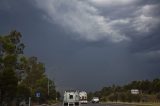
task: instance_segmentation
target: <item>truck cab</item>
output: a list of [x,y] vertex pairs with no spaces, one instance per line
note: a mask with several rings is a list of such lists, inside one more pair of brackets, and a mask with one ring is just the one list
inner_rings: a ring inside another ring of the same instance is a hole
[[82,92],[79,92],[80,99],[80,103],[83,104],[87,104],[88,103],[87,98],[87,93],[84,91],[80,91]]

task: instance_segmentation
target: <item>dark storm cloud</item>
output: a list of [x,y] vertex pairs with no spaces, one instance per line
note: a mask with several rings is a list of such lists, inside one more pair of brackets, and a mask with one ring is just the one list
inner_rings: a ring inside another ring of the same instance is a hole
[[20,0],[13,1],[9,0],[0,0],[0,33],[5,34],[11,30],[16,29],[21,32],[23,36],[23,40],[26,45],[25,53],[30,56],[37,56],[42,62],[46,63],[46,71],[50,78],[55,80],[59,89],[69,89],[71,88],[85,90],[95,90],[99,89],[103,86],[114,84],[124,84],[134,80],[157,78],[160,74],[160,42],[160,30],[159,32],[160,24],[160,4],[159,0],[44,0],[36,0],[32,1]]
[[134,38],[134,43],[131,43],[130,48],[130,49],[132,53],[143,52],[147,52],[151,51],[158,50],[160,49],[160,42],[159,44],[160,36],[160,31],[159,30],[160,26],[158,26],[156,30],[153,31],[146,36],[143,36],[138,38]]
[[[124,0],[117,1],[117,0],[110,1],[100,0],[89,0],[85,1],[81,0],[76,1],[72,0],[67,1],[63,0],[57,1],[58,0],[46,1],[40,1],[34,0],[36,1],[35,3],[37,7],[44,11],[44,14],[48,20],[52,23],[56,23],[55,22],[66,29],[70,31],[75,32],[75,37],[90,41],[95,41],[105,39],[110,40],[114,42],[119,42],[125,40],[131,40],[132,35],[131,37],[127,32],[129,30],[133,31],[133,33],[144,34],[149,32],[156,27],[160,23],[159,18],[160,17],[153,14],[154,12],[159,6],[158,4],[152,4],[136,5],[138,4],[138,0],[132,0],[128,1]],[[109,10],[105,13],[104,10]]]

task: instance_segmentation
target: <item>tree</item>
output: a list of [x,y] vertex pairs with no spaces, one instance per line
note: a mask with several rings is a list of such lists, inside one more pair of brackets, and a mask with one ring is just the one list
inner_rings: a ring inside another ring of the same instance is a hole
[[22,83],[18,85],[17,90],[17,96],[16,94],[17,101],[17,105],[22,101],[24,101],[22,100],[28,101],[28,98],[31,97],[31,91],[27,85],[26,87],[26,85]]
[[40,101],[46,102],[46,100],[47,100],[49,96],[48,91],[48,78],[46,77],[44,77],[42,78],[38,80],[37,79],[35,91],[38,92],[42,93],[41,94],[41,96],[40,99],[39,97]]
[[9,103],[13,100],[16,93],[15,90],[16,92],[18,82],[18,78],[17,77],[19,73],[17,71],[21,69],[18,67],[20,63],[19,60],[20,55],[23,54],[24,44],[20,42],[21,36],[20,32],[14,31],[13,31],[8,34],[9,35],[4,36],[0,36],[0,77],[1,75],[0,80],[0,100],[1,106],[4,103]]
[[149,92],[151,88],[151,82],[148,80],[144,80],[146,81],[141,81],[140,88],[140,90],[144,91],[142,92],[145,93],[149,93]]
[[61,93],[57,91],[56,94],[57,100],[60,101],[61,95],[59,94]]
[[88,98],[87,97],[88,101],[91,101],[94,96],[95,95],[91,92],[90,92],[87,94]]
[[43,63],[38,62],[38,61],[37,57],[31,57],[27,59],[25,69],[24,68],[25,72],[25,77],[23,81],[23,82],[33,90],[36,89],[36,85],[37,81],[43,78],[44,76],[45,78],[45,67]]
[[154,79],[152,82],[152,92],[156,93],[159,92],[160,92],[160,79],[156,78],[158,79]]
[[25,46],[21,41],[21,37],[22,37],[21,33],[16,31],[12,31],[7,35],[0,36],[0,105],[6,104],[8,105],[12,105],[8,103],[10,103],[14,100],[17,99],[18,101],[22,101],[20,100],[25,99],[32,95],[33,99],[35,97],[35,93],[37,89],[41,91],[43,96],[44,101],[45,100],[51,98],[55,99],[56,97],[56,92],[55,88],[54,81],[49,80],[50,84],[50,91],[51,95],[49,97],[48,94],[47,90],[48,88],[48,79],[46,75],[45,74],[45,65],[42,63],[38,61],[37,57],[33,56],[34,57],[27,58],[23,53]]
[[116,93],[111,93],[113,94],[109,95],[108,99],[111,101],[116,101],[117,103],[118,99],[118,94]]
[[[57,91],[56,93],[55,85],[53,81],[48,79],[49,81],[49,93],[48,91],[49,94],[48,95],[49,99],[55,100],[58,99],[59,94],[58,93]],[[57,94],[58,94],[58,95],[57,96]]]
[[[32,97],[33,99],[31,100],[36,100],[35,94],[36,92],[40,92],[41,94],[40,98],[38,99],[42,102],[46,102],[47,99],[51,99],[55,100],[57,95],[56,94],[55,86],[54,81],[49,80],[45,74],[45,65],[43,63],[39,62],[37,57],[31,57],[27,59],[23,59],[23,63],[25,63],[25,77],[23,81],[23,83],[27,85],[29,87],[30,87],[32,93]],[[48,92],[48,83],[49,85],[49,95]]]
[[123,102],[126,102],[126,98],[127,98],[126,94],[123,92],[121,93],[119,93],[119,100]]
[[160,102],[160,92],[156,94],[157,101],[158,99]]
[[8,70],[10,69],[6,70],[1,74],[0,88],[1,92],[0,95],[1,93],[0,98],[1,98],[0,101],[2,103],[11,103],[11,101],[15,98],[16,92],[15,92],[17,89],[18,80],[14,71],[15,70]]

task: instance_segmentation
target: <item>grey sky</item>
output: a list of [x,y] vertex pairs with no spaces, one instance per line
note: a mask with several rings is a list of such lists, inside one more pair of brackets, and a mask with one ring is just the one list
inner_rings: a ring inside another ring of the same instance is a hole
[[55,80],[56,84],[59,89],[77,89],[91,91],[97,90],[104,86],[115,84],[125,84],[133,80],[152,79],[160,76],[160,10],[160,0],[26,0],[0,0],[0,34],[5,34],[14,29],[15,29],[21,32],[23,36],[23,41],[26,45],[25,54],[29,56],[37,56],[40,60],[46,64],[46,71],[50,78]]

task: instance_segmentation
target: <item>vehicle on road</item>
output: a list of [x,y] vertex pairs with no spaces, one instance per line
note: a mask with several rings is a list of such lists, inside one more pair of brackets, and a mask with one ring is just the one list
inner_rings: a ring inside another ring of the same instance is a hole
[[91,102],[94,103],[99,103],[99,98],[97,97],[93,97]]
[[71,106],[69,105],[75,106],[79,106],[80,105],[79,100],[79,92],[77,91],[65,91],[64,94],[63,105],[66,106]]
[[80,93],[79,91],[80,103],[83,104],[87,104],[88,103],[87,98],[87,93],[85,91],[81,91]]

